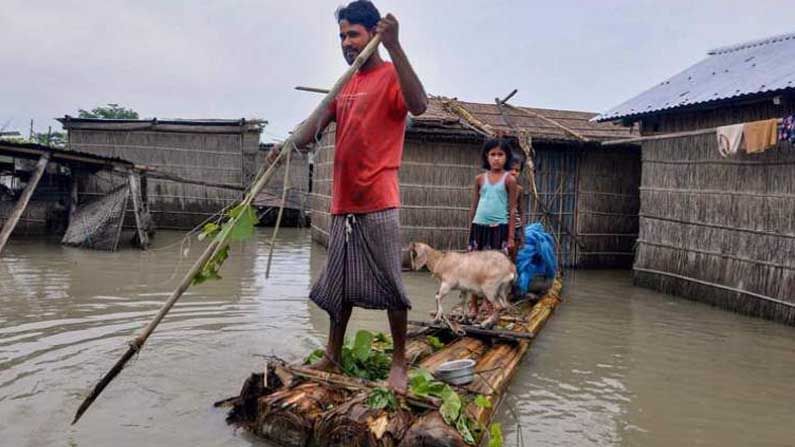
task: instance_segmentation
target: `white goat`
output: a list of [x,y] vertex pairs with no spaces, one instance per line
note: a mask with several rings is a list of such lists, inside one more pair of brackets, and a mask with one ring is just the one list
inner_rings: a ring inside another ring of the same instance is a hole
[[500,310],[507,307],[507,296],[516,277],[516,269],[514,265],[506,255],[498,251],[477,251],[465,253],[449,252],[443,252],[436,250],[424,243],[412,242],[409,247],[412,269],[419,270],[425,265],[441,283],[438,291],[435,296],[437,305],[437,310],[433,321],[439,321],[443,315],[442,300],[451,290],[458,290],[465,294],[469,293],[478,296],[484,296],[493,306],[492,314],[480,325],[484,327],[490,327],[497,322]]

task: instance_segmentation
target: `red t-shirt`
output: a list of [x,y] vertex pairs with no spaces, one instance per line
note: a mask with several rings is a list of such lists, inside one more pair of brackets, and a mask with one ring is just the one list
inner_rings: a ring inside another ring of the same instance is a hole
[[330,106],[336,121],[336,133],[331,210],[332,214],[366,213],[399,207],[400,201],[398,182],[398,172],[402,155],[407,110],[393,63],[386,62],[370,70],[357,72],[343,88]]

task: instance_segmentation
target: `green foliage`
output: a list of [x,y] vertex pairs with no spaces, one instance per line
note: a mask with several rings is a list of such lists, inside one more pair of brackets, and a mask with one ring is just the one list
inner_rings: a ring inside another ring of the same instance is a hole
[[139,119],[138,113],[131,109],[126,108],[117,104],[110,103],[105,106],[100,106],[96,107],[90,111],[87,111],[83,109],[78,109],[78,118],[110,119]]
[[192,283],[194,285],[200,284],[208,280],[215,280],[222,279],[218,272],[222,264],[229,257],[229,246],[227,245],[213,256],[203,265],[201,270],[194,276]]
[[233,225],[231,220],[225,223],[223,231],[228,231],[230,240],[235,241],[242,241],[250,239],[254,235],[255,225],[259,222],[252,206],[240,204],[228,212],[228,216],[235,220]]
[[35,133],[32,142],[43,145],[54,147],[65,147],[66,143],[66,136],[65,132],[51,132],[49,133]]
[[[391,338],[382,333],[374,333],[364,330],[359,330],[352,341],[347,338],[342,348],[340,366],[344,374],[351,376],[375,381],[387,379],[391,364],[391,352],[393,347]],[[306,364],[314,363],[322,359],[325,351],[319,349],[312,352],[305,360]]]
[[476,425],[475,421],[466,415],[464,402],[458,393],[449,385],[435,379],[427,370],[421,369],[415,369],[410,372],[409,383],[409,389],[411,393],[419,397],[433,397],[441,399],[442,403],[439,410],[442,417],[447,424],[456,428],[466,443],[474,446],[475,442],[473,433],[473,429]]
[[493,407],[491,402],[486,396],[482,395],[477,395],[474,400],[475,405],[482,409],[489,408]]
[[[252,206],[240,204],[226,213],[227,221],[221,225],[211,222],[204,225],[197,239],[202,240],[210,238],[226,245],[228,241],[242,241],[251,238],[255,231],[254,227],[258,221]],[[229,246],[225,245],[216,254],[203,265],[201,270],[193,279],[192,285],[196,285],[211,279],[220,279],[219,270],[229,254]]]
[[489,434],[490,434],[489,438],[488,447],[503,447],[503,441],[501,425],[500,423],[492,423],[490,427]]
[[456,421],[455,426],[457,430],[461,435],[463,439],[467,444],[471,445],[475,445],[475,441],[474,437],[472,433],[472,425],[473,423],[471,419],[462,414]]
[[318,362],[324,358],[325,354],[325,350],[321,349],[315,349],[304,361],[305,364],[313,364]]
[[385,408],[389,411],[395,411],[398,407],[398,403],[396,397],[392,391],[382,387],[372,389],[368,397],[367,404],[370,408],[377,409],[381,409]]
[[352,350],[352,355],[355,360],[361,362],[365,362],[370,356],[372,349],[372,343],[374,338],[373,334],[368,331],[361,330],[356,333]]
[[443,418],[448,425],[453,425],[457,420],[461,414],[462,404],[460,396],[447,384],[443,389],[440,397],[442,398],[442,404],[439,410]]
[[439,338],[435,336],[430,335],[426,337],[427,344],[432,348],[434,352],[441,349],[445,346],[440,340]]

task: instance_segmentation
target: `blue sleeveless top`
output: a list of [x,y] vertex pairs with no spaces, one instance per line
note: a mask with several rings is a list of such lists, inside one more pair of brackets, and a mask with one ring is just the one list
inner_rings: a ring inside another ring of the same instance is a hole
[[485,174],[483,183],[480,187],[480,196],[473,221],[476,224],[485,225],[508,224],[508,192],[505,184],[505,180],[510,173],[506,171],[501,178],[497,182],[492,184],[489,179],[489,173]]

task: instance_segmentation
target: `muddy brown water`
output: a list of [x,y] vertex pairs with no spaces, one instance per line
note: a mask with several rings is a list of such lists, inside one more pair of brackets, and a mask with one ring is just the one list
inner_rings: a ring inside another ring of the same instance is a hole
[[[62,247],[55,241],[12,241],[0,259],[0,446],[143,446],[243,446],[267,444],[224,424],[224,411],[212,408],[212,402],[237,393],[246,375],[262,366],[261,354],[275,354],[296,360],[323,343],[328,325],[325,314],[306,299],[312,279],[323,266],[325,252],[302,230],[284,230],[273,261],[271,279],[265,279],[268,231],[259,230],[256,241],[235,245],[223,271],[224,280],[191,288],[150,339],[140,356],[113,382],[76,427],[68,424],[85,393],[126,348],[125,342],[152,317],[179,278],[201,247],[194,244],[186,260],[180,260],[180,248],[167,246],[182,237],[180,233],[160,232],[151,252],[128,249],[107,253]],[[795,329],[633,287],[628,271],[577,271],[566,276],[565,300],[531,348],[511,386],[508,399],[498,413],[508,445],[649,446],[688,445],[711,446],[792,446],[795,436]],[[433,307],[434,280],[426,273],[405,273],[406,284],[415,305],[412,317],[424,318]],[[384,313],[356,310],[350,328],[387,329]]]

